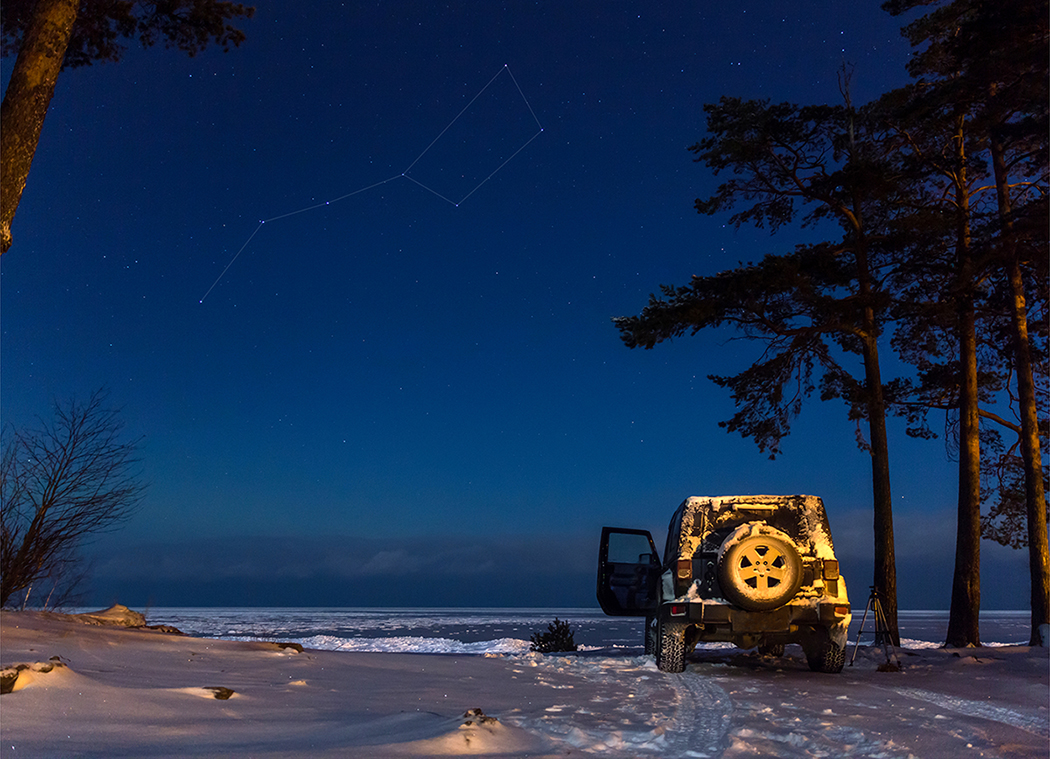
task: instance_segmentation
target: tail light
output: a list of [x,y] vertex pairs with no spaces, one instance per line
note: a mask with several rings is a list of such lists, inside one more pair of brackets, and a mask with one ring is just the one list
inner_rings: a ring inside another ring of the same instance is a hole
[[676,575],[678,580],[683,583],[688,583],[692,578],[692,558],[679,558],[676,567]]
[[842,617],[849,615],[851,612],[851,607],[847,605],[837,605],[833,607],[834,615]]
[[686,612],[687,607],[683,604],[671,604],[669,611],[671,616],[684,616]]
[[839,561],[827,559],[823,561],[823,578],[827,580],[839,579]]

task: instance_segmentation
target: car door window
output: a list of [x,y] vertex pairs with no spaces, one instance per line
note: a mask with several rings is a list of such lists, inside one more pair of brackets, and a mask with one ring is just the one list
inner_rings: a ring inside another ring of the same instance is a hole
[[656,563],[657,559],[652,552],[648,535],[623,533],[611,533],[609,537],[607,560],[612,563],[633,564],[647,564]]

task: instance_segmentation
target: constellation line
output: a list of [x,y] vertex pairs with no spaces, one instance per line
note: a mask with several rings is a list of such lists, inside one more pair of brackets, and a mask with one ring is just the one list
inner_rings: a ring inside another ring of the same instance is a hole
[[265,223],[285,218],[299,214],[325,206],[333,204],[399,178],[404,175],[399,174],[368,186],[329,200],[314,204],[310,206],[263,220],[259,223]]
[[477,100],[499,75],[504,70],[509,70],[505,64],[474,97],[468,103],[417,157],[401,174],[406,174],[454,124],[471,105]]
[[484,184],[536,138],[543,130],[541,129],[536,133],[525,143],[501,164],[491,173],[480,182],[457,203],[455,204],[457,207],[474,193],[478,189]]
[[531,106],[520,87],[520,86],[507,65],[505,63],[504,67],[514,84],[537,124],[539,131],[542,132],[543,128]]
[[199,302],[202,303],[222,278],[226,272],[233,264],[239,256],[262,227],[265,222],[264,221],[260,221],[258,226],[249,237],[216,279],[208,290]]
[[[316,203],[282,214],[267,219],[263,219],[211,285],[198,303],[203,303],[265,223],[283,219],[333,204],[400,178],[405,178],[457,208],[506,165],[544,131],[534,111],[508,66],[504,64],[496,73],[413,161],[400,173],[396,175],[329,200]],[[507,72],[538,127],[538,131],[516,150],[495,169],[457,202],[452,200],[407,174],[489,87],[503,71]]]
[[454,206],[459,206],[456,202],[439,193],[428,186],[420,182],[414,178],[403,173],[401,176],[449,203]]

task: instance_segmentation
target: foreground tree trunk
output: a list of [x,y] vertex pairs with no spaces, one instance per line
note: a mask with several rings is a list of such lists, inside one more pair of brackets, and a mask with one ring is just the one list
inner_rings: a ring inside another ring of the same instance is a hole
[[1041,632],[1050,622],[1050,549],[1047,541],[1046,498],[1041,468],[1041,456],[1036,399],[1028,333],[1026,297],[1011,216],[1012,208],[1003,144],[997,137],[992,137],[991,148],[997,191],[1004,265],[1011,292],[1011,316],[1021,422],[1021,446],[1024,465],[1031,591],[1031,628],[1030,645],[1050,645]]
[[79,5],[78,0],[38,0],[32,20],[26,29],[0,109],[0,253],[7,252],[12,242],[11,225],[23,191],[76,19]]
[[980,576],[980,452],[977,389],[975,322],[972,299],[963,296],[959,317],[960,378],[959,412],[959,470],[957,538],[949,623],[946,639],[947,646],[979,646]]
[[973,296],[974,271],[971,251],[969,193],[967,185],[964,119],[960,116],[957,123],[956,135],[955,212],[957,221],[956,240],[956,287],[957,329],[959,345],[959,477],[956,551],[949,621],[946,639],[947,646],[979,646],[980,578],[980,455],[977,362],[976,321]]
[[1019,263],[1014,256],[1009,266],[1009,276],[1013,298],[1013,318],[1016,364],[1021,410],[1022,442],[1022,455],[1025,467],[1025,480],[1031,591],[1031,616],[1032,626],[1030,645],[1050,646],[1050,640],[1046,639],[1050,622],[1050,555],[1046,511],[1046,499],[1041,468],[1041,455],[1030,353],[1028,341],[1026,305]]
[[[863,210],[859,189],[855,186],[853,190],[853,213],[847,217],[853,222],[857,240],[855,256],[858,291],[862,308],[860,317],[863,361],[865,369],[865,386],[872,472],[873,497],[874,567],[873,584],[880,597],[880,603],[893,645],[899,647],[897,589],[889,457],[886,417],[886,405],[882,385],[878,341],[881,330],[872,303],[872,276]],[[851,157],[856,154],[856,148],[851,139]]]
[[874,533],[874,586],[879,594],[889,633],[894,646],[900,646],[898,623],[897,586],[895,566],[895,548],[890,481],[889,454],[886,423],[886,410],[882,390],[877,344],[875,338],[866,340],[864,350],[866,377],[869,393],[868,407],[873,489]]

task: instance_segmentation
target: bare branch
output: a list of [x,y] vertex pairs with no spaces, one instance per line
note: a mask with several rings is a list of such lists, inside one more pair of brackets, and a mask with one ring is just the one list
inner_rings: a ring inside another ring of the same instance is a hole
[[38,429],[5,429],[0,471],[0,605],[6,604],[13,594],[49,577],[54,584],[80,577],[66,567],[78,563],[77,551],[87,536],[114,529],[133,515],[144,494],[135,454],[139,441],[122,441],[123,424],[117,410],[106,407],[107,393],[97,390],[83,405],[73,400],[63,405],[55,402],[53,421],[40,420]]

